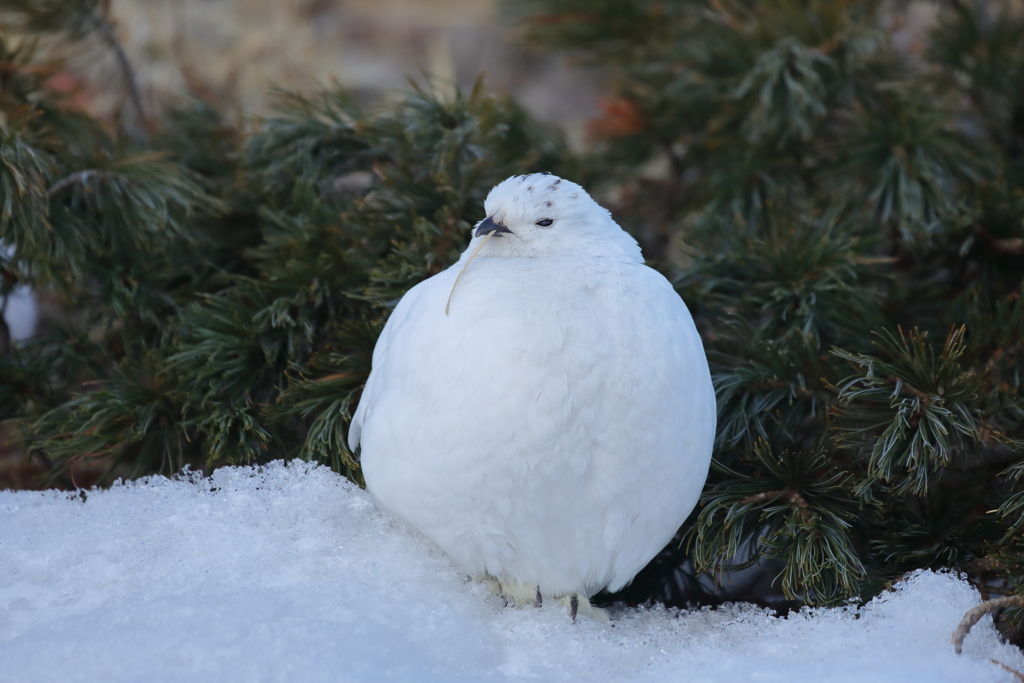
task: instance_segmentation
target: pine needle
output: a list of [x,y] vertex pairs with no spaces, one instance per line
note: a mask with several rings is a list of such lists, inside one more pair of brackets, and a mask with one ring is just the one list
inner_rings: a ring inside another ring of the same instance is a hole
[[445,310],[446,318],[449,314],[450,304],[456,288],[463,275],[470,264],[480,251],[484,245],[498,230],[493,230],[487,234],[474,251],[456,278],[446,304]]

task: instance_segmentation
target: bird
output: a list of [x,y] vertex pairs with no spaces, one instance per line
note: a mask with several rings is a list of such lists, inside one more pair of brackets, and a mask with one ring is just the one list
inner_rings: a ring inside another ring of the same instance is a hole
[[493,187],[484,201],[484,218],[473,227],[469,245],[456,264],[412,287],[395,306],[374,348],[370,372],[349,428],[348,444],[359,455],[366,486],[377,506],[411,525],[445,551],[456,566],[517,606],[541,605],[546,598],[566,605],[574,623],[579,612],[601,619],[608,615],[589,601],[599,590],[620,591],[676,534],[698,501],[709,469],[716,426],[716,398],[703,346],[687,306],[666,278],[645,264],[639,245],[580,185],[545,172],[510,177]]

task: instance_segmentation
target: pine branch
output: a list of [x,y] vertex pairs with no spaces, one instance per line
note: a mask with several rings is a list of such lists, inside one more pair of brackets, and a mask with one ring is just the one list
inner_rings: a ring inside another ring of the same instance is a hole
[[926,341],[927,334],[916,331],[909,334],[884,332],[878,336],[877,346],[885,358],[861,354],[853,354],[837,349],[832,352],[859,370],[858,374],[848,378],[837,387],[838,407],[836,411],[844,423],[842,442],[870,455],[867,471],[869,478],[860,486],[863,491],[875,478],[895,484],[897,489],[923,494],[945,467],[962,467],[978,450],[983,420],[974,405],[980,385],[979,378],[959,363],[967,348],[964,342],[965,327],[951,331],[940,351]]
[[811,453],[792,451],[774,453],[766,440],[756,442],[752,457],[743,463],[749,473],[732,469],[719,463],[715,467],[725,476],[704,493],[697,525],[690,536],[698,569],[712,572],[754,566],[762,556],[785,559],[781,585],[785,595],[792,597],[804,592],[816,602],[829,603],[855,593],[866,572],[856,550],[855,531],[858,505],[848,496],[849,474],[838,469],[823,447]]

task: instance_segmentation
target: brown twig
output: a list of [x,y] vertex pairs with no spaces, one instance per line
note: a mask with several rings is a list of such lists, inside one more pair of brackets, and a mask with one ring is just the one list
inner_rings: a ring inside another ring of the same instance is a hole
[[116,35],[113,24],[102,15],[94,14],[93,19],[98,34],[113,53],[120,69],[130,98],[138,116],[140,127],[144,134],[148,129],[148,119],[142,101],[135,71],[121,43]]
[[51,198],[62,191],[74,185],[83,184],[93,178],[101,175],[101,172],[93,169],[78,171],[55,182],[46,192],[48,198]]
[[964,640],[972,628],[983,616],[1005,608],[1024,607],[1024,596],[1013,595],[986,601],[968,611],[964,616],[954,633],[951,640],[957,654],[961,653]]
[[743,504],[771,502],[770,501],[782,499],[789,503],[797,508],[802,519],[806,521],[809,519],[811,514],[806,499],[797,491],[790,489],[775,491],[763,492],[749,496],[742,501]]
[[342,372],[340,373],[336,373],[315,379],[313,382],[318,383],[327,382],[342,379],[347,379],[356,376],[357,373],[347,372]]
[[989,661],[1000,666],[1005,670],[1010,673],[1023,683],[1024,683],[1024,674],[1013,669],[1007,665],[993,658],[989,658]]
[[38,65],[26,64],[10,61],[0,62],[0,71],[15,71],[40,76],[49,76],[53,74],[54,70],[51,65]]
[[998,238],[986,229],[980,226],[976,226],[975,229],[982,237],[992,250],[997,254],[1007,256],[1020,256],[1024,255],[1024,237],[1004,238]]
[[895,385],[901,385],[902,389],[925,404],[929,404],[932,402],[929,396],[906,381],[896,376],[891,375],[886,378],[889,382]]
[[794,385],[788,382],[778,379],[774,378],[752,383],[746,386],[750,391],[758,391],[780,389],[785,389],[789,390],[793,393],[803,396],[813,396],[815,392],[804,386]]
[[1003,255],[1019,256],[1024,255],[1024,238],[1020,237],[1014,238],[997,238],[992,240],[991,245],[994,252]]

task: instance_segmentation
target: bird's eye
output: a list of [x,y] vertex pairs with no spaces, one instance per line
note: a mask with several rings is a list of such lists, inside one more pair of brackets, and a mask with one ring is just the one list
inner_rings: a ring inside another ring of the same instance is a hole
[[550,227],[553,223],[552,219],[545,218],[540,220],[536,222],[536,225],[540,227]]

